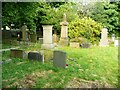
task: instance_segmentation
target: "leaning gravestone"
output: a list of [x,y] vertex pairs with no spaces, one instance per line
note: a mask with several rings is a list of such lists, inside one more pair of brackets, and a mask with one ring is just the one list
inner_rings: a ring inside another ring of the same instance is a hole
[[108,36],[107,28],[103,28],[101,33],[100,46],[108,46],[108,39],[107,34]]
[[36,51],[32,52],[29,52],[28,55],[28,59],[31,60],[36,60],[44,63],[44,55],[43,54]]
[[20,58],[24,59],[26,55],[26,53],[22,50],[15,49],[11,49],[10,51],[10,55],[11,57]]
[[60,67],[65,68],[66,66],[66,52],[61,51],[57,50],[55,52],[54,50],[53,61],[53,65],[57,67]]

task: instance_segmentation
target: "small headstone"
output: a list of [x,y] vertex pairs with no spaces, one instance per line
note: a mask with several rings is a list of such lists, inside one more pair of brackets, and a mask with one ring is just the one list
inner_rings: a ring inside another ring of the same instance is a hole
[[39,38],[40,45],[41,44],[43,44],[43,38]]
[[66,52],[61,51],[57,50],[55,52],[54,50],[53,61],[53,65],[57,67],[60,67],[65,68],[66,66]]
[[75,42],[70,42],[70,47],[77,48],[79,48],[80,44],[79,46],[79,43]]
[[114,43],[115,48],[116,47],[119,46],[119,40],[115,40]]
[[92,44],[90,43],[85,42],[83,43],[82,44],[82,48],[91,48],[92,46]]
[[115,34],[112,34],[112,40],[114,43],[115,39]]
[[36,52],[29,52],[28,55],[28,59],[30,60],[34,60],[39,61],[44,63],[44,55],[42,53]]
[[10,55],[11,57],[20,58],[24,59],[26,55],[26,53],[22,50],[15,49],[11,49],[10,51]]
[[58,39],[57,35],[55,34],[53,34],[53,43],[57,43]]

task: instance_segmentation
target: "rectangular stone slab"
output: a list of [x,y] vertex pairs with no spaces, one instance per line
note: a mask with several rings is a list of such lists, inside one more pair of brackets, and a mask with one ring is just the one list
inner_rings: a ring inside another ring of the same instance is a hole
[[34,60],[42,62],[44,62],[44,56],[38,52],[29,52],[28,55],[28,59],[30,60]]
[[57,50],[55,52],[54,50],[53,59],[53,65],[57,67],[60,67],[65,68],[66,66],[66,52],[61,51]]
[[11,57],[20,58],[25,58],[26,55],[24,51],[22,50],[15,49],[11,49],[10,51],[10,55]]
[[82,48],[91,48],[92,46],[92,44],[90,43],[82,43]]

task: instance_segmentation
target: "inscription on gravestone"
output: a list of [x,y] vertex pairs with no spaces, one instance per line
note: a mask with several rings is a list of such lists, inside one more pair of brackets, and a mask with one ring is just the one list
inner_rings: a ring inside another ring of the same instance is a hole
[[53,65],[57,67],[60,67],[65,68],[66,66],[66,52],[61,51],[57,50],[55,52],[54,50],[53,59]]

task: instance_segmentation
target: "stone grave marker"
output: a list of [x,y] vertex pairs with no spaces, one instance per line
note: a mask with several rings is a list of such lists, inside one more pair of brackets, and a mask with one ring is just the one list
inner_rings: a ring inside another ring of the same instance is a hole
[[10,52],[10,56],[16,58],[20,58],[24,59],[26,57],[26,53],[22,50],[15,49],[11,49]]
[[66,16],[65,12],[63,15],[63,22],[60,22],[61,28],[61,34],[59,44],[63,46],[67,46],[68,44],[68,26],[69,24],[66,19],[67,19]]
[[116,40],[115,39],[114,44],[115,47],[119,46],[119,44],[120,40]]
[[42,44],[43,44],[43,38],[39,38],[39,43]]
[[79,46],[79,43],[75,42],[70,42],[70,47],[77,48],[79,48],[80,44]]
[[115,39],[115,34],[112,34],[112,40],[114,43]]
[[30,60],[34,60],[39,61],[43,63],[44,63],[44,55],[43,54],[36,51],[32,52],[29,52],[28,55],[28,59]]
[[82,43],[82,48],[91,48],[92,46],[92,44],[87,42],[83,42],[85,43]]
[[56,67],[60,67],[65,68],[66,66],[66,52],[61,51],[57,50],[55,50],[53,56],[53,65]]
[[103,28],[101,33],[100,46],[108,46],[108,33],[107,30],[108,32],[107,28]]
[[50,25],[45,25],[41,26],[43,27],[43,45],[42,43],[41,48],[46,49],[53,49],[54,47],[52,40],[52,27],[54,26]]
[[27,41],[28,35],[27,30],[27,26],[24,24],[21,29],[22,33],[22,41]]

